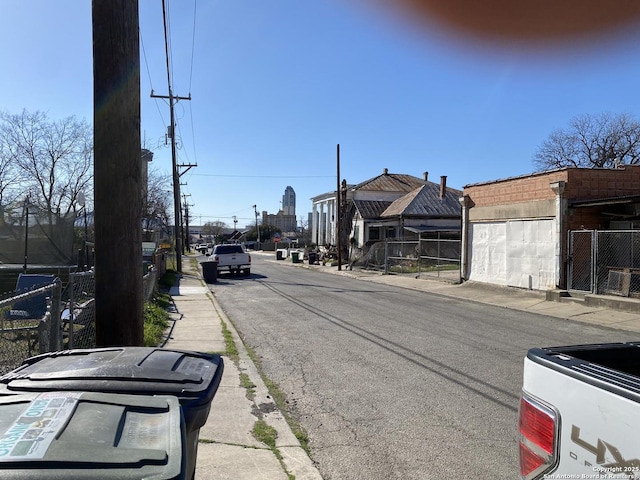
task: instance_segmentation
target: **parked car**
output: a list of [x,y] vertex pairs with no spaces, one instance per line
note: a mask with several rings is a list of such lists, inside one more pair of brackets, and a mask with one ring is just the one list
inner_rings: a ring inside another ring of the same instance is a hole
[[251,260],[251,256],[245,251],[243,246],[239,244],[221,244],[215,246],[211,255],[212,259],[218,263],[217,268],[218,272],[223,271],[227,271],[238,274],[241,270],[246,275],[250,275]]

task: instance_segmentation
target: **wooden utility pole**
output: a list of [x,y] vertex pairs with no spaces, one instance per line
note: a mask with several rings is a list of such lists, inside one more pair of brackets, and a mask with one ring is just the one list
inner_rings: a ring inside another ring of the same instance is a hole
[[336,216],[337,220],[336,227],[337,246],[338,266],[338,270],[341,271],[342,269],[342,228],[341,201],[340,178],[340,146],[338,143],[337,148],[337,173],[336,180],[337,178],[336,199]]
[[187,197],[192,196],[189,194],[182,194],[183,198],[184,212],[184,218],[186,226],[185,230],[186,232],[184,244],[186,250],[190,253],[190,239],[189,222],[190,218],[189,213],[189,205],[187,201]]
[[143,186],[142,181],[140,129],[140,85],[138,0],[92,0],[92,13],[94,74],[94,149],[96,281],[95,290],[96,320],[96,342],[98,346],[143,346],[143,300],[141,215]]
[[[181,227],[182,221],[181,217],[180,190],[180,173],[178,169],[176,150],[175,131],[175,122],[174,105],[179,100],[191,100],[190,94],[188,97],[173,96],[170,81],[170,77],[168,74],[169,88],[169,95],[158,95],[151,91],[151,98],[160,98],[169,100],[170,114],[170,126],[168,130],[171,140],[172,168],[173,199],[174,201],[174,230],[175,244],[174,248],[176,256],[176,270],[182,274],[182,255],[184,252],[183,232]],[[168,61],[168,46],[167,44],[167,63]],[[166,69],[170,71],[168,64]]]

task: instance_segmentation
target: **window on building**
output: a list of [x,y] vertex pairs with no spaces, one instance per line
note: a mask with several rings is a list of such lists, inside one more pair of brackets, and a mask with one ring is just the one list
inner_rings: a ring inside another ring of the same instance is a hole
[[392,226],[388,227],[387,226],[386,237],[386,238],[391,239],[395,239],[396,237],[396,227]]

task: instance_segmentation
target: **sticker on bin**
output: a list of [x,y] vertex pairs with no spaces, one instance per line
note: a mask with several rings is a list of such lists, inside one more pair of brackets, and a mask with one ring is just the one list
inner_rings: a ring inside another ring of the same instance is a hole
[[46,392],[39,395],[27,408],[22,414],[0,437],[0,461],[17,461],[31,459],[42,459],[60,431],[64,428],[74,411],[81,393],[77,392]]

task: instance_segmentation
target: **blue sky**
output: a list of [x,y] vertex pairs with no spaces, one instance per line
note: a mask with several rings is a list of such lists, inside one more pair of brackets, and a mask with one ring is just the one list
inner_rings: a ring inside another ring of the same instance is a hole
[[[498,45],[469,40],[435,25],[416,26],[363,1],[235,0],[169,0],[173,94],[193,97],[176,105],[179,163],[199,165],[183,175],[182,193],[187,194],[195,224],[220,220],[232,226],[235,215],[239,227],[255,222],[253,206],[276,214],[286,186],[293,186],[297,197],[296,215],[306,221],[312,197],[336,189],[336,144],[341,144],[341,177],[355,184],[378,175],[386,168],[391,172],[421,176],[426,170],[436,183],[443,174],[452,187],[531,173],[536,150],[554,129],[566,127],[571,119],[580,114],[628,113],[638,117],[640,74],[640,28],[635,34],[629,29],[582,44],[553,45],[535,50],[513,43]],[[91,7],[90,0],[0,0],[0,109],[11,112],[43,110],[54,120],[72,115],[93,121]],[[144,142],[154,153],[153,167],[170,176],[171,152],[164,139],[170,111],[165,101],[150,98],[151,89],[162,96],[168,94],[161,0],[140,0],[140,26],[144,56],[141,61],[141,113]]]

